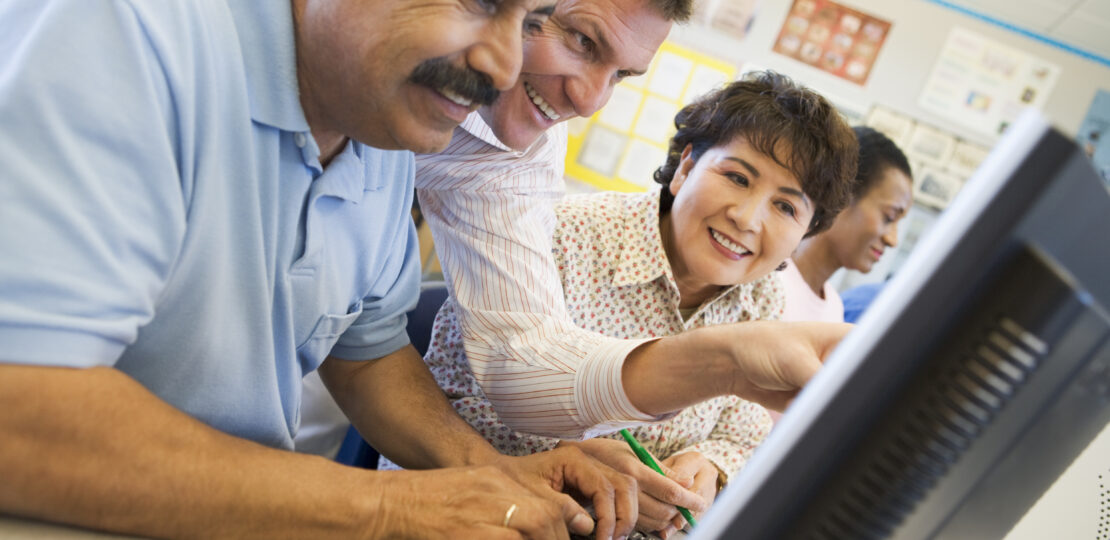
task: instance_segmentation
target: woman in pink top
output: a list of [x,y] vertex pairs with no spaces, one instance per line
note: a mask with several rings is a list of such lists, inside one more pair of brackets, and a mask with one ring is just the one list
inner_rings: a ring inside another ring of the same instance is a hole
[[[823,230],[848,199],[856,162],[856,139],[826,100],[777,74],[765,73],[731,84],[684,108],[678,115],[667,163],[654,174],[663,189],[649,193],[602,193],[567,198],[557,206],[553,250],[569,313],[578,327],[626,339],[667,336],[710,325],[778,318],[783,298],[775,270],[807,235]],[[635,435],[678,478],[688,478],[686,486],[710,501],[727,478],[740,469],[771,427],[765,408],[729,394],[690,407],[664,420],[631,429]],[[456,305],[449,299],[437,316],[426,362],[458,413],[504,454],[524,455],[570,444],[633,476],[657,474],[640,464],[623,441],[603,437],[577,443],[514,431],[503,422],[477,382],[466,359]],[[670,507],[641,492],[638,528],[668,536],[683,519]],[[553,408],[533,413],[556,419],[566,412]]]
[[912,203],[912,173],[907,159],[901,150],[885,135],[869,127],[855,127],[859,146],[859,162],[857,175],[853,185],[852,202],[835,220],[829,230],[802,241],[782,274],[786,297],[783,320],[794,321],[843,321],[843,306],[839,295],[827,281],[840,267],[867,273],[887,249],[897,245],[897,224],[904,216]]

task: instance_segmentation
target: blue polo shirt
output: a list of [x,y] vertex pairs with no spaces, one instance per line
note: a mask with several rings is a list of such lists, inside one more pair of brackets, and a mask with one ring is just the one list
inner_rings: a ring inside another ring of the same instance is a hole
[[301,379],[330,353],[346,359],[379,358],[408,344],[404,313],[416,304],[419,276],[416,236],[409,214],[413,189],[413,160],[411,152],[386,152],[352,142],[324,170],[298,99],[291,2],[223,0],[16,0],[0,4],[0,256],[0,362],[78,367],[115,365],[169,403],[217,429],[275,447],[291,448],[299,418]]

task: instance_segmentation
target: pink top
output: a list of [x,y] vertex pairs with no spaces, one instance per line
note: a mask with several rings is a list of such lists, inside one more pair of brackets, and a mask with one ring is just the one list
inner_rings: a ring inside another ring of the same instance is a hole
[[787,268],[779,273],[782,279],[786,295],[782,321],[810,321],[843,322],[844,310],[842,301],[838,293],[827,281],[824,285],[824,298],[818,297],[805,281],[792,259],[787,259]]

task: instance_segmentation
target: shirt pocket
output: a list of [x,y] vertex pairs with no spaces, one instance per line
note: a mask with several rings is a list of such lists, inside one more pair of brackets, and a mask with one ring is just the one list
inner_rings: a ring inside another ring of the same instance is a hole
[[355,321],[362,314],[364,304],[360,301],[349,307],[346,314],[326,314],[320,317],[306,340],[297,347],[297,354],[303,376],[317,369],[326,358],[340,337]]

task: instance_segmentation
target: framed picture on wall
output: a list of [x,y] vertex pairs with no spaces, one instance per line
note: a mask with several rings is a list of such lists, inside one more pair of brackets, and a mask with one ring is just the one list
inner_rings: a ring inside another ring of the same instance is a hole
[[939,168],[930,166],[922,166],[917,172],[914,182],[914,200],[924,205],[941,210],[945,209],[961,188],[963,182],[959,176],[944,171]]
[[905,147],[915,126],[915,122],[909,117],[896,112],[884,106],[876,105],[872,109],[867,118],[866,125],[882,133],[888,137],[900,147]]
[[918,123],[913,129],[903,149],[910,158],[931,166],[944,167],[950,159],[956,145],[956,140],[952,135],[935,128]]
[[872,14],[854,9],[831,0],[795,0],[774,44],[772,50],[859,85],[865,84],[891,28],[891,23]]
[[917,104],[944,121],[972,130],[995,141],[1026,107],[1043,108],[1062,70],[1060,66],[970,29],[954,26],[949,29],[945,43],[939,50],[930,75],[923,85]]
[[971,176],[979,166],[986,158],[990,151],[986,147],[964,141],[960,141],[955,147],[951,158],[948,163],[948,169],[952,172],[961,175],[966,178]]

